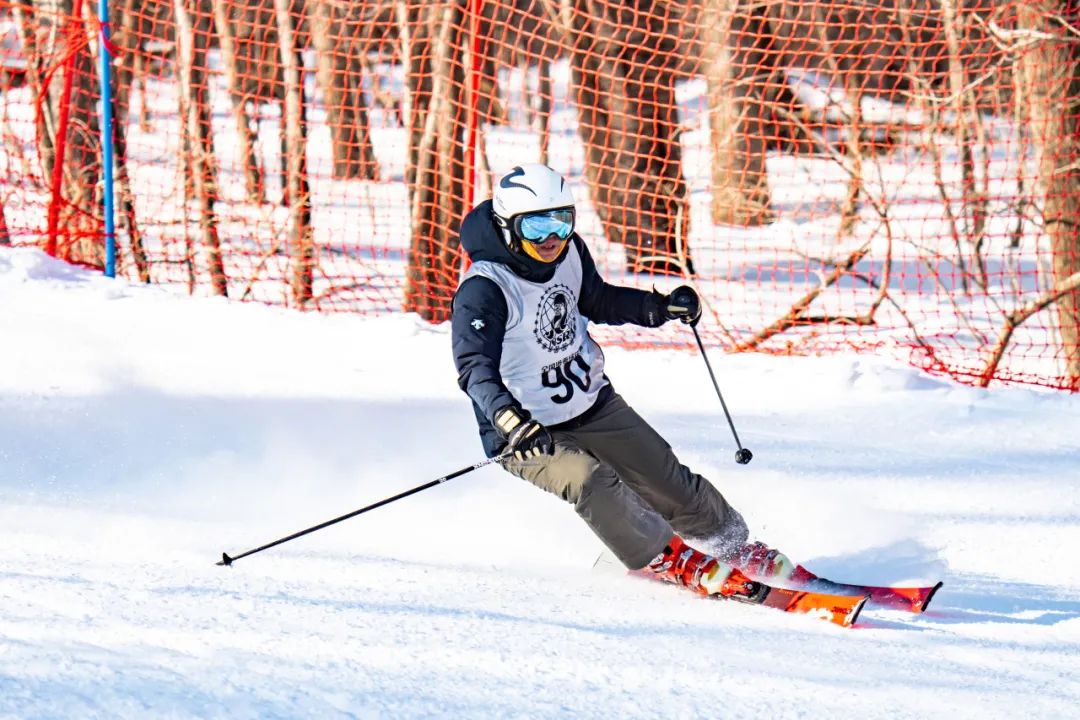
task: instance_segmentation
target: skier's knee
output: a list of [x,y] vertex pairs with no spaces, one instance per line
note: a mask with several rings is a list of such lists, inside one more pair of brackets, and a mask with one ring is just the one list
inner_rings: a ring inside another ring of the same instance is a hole
[[617,483],[618,479],[614,472],[594,457],[586,453],[576,453],[568,458],[565,468],[566,476],[569,481],[567,490],[572,489],[573,496],[563,498],[579,506],[589,498],[604,491]]
[[572,452],[559,457],[557,471],[561,481],[558,494],[566,501],[576,505],[580,503],[582,499],[590,494],[600,470],[600,463],[596,459],[584,452]]

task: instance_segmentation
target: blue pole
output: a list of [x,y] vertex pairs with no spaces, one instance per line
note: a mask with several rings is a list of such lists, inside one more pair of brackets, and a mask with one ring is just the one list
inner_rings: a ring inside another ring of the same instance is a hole
[[115,234],[113,172],[113,125],[111,71],[111,54],[109,46],[109,23],[108,0],[98,0],[98,14],[101,30],[99,56],[99,68],[101,92],[101,139],[103,168],[105,243],[105,276],[115,278],[116,245]]

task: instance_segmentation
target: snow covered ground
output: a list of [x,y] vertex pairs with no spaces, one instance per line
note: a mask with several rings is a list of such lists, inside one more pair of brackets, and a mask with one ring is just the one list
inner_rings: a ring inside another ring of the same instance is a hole
[[490,467],[223,569],[215,561],[433,479],[482,458],[468,402],[456,387],[447,331],[399,315],[373,319],[305,314],[133,286],[60,264],[29,248],[0,251],[0,717],[480,717],[1067,717],[1080,705],[1080,397],[1013,388],[982,390],[952,385],[873,357],[777,358],[753,355],[711,357],[743,442],[756,453],[750,466],[735,465],[732,440],[700,359],[686,352],[608,350],[608,370],[617,388],[670,440],[684,461],[708,475],[746,515],[755,533],[833,579],[898,583],[943,579],[946,585],[923,617],[869,610],[854,630],[747,606],[699,600],[675,588],[592,572],[599,545],[565,504]]

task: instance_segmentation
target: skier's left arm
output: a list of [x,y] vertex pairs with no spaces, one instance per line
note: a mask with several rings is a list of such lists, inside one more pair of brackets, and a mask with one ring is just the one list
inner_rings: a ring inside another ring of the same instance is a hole
[[647,291],[608,283],[600,276],[590,252],[580,237],[575,235],[573,241],[581,256],[582,274],[581,296],[578,303],[579,309],[584,316],[597,323],[614,325],[630,323],[648,327],[657,327],[670,320],[678,318],[692,325],[696,324],[701,314],[700,302],[696,292],[688,286],[681,286],[670,294],[663,294],[656,290]]

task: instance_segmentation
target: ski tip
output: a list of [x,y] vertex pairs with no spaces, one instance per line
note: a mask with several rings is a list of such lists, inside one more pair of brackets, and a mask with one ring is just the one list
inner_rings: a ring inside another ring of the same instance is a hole
[[229,554],[222,552],[222,560],[216,563],[217,566],[231,566],[234,559],[227,555]]
[[943,582],[939,580],[929,591],[926,596],[922,601],[919,610],[920,613],[924,612],[938,591],[943,586]]
[[870,595],[864,595],[860,601],[855,605],[847,616],[845,626],[850,627],[856,623],[862,611],[870,599]]

